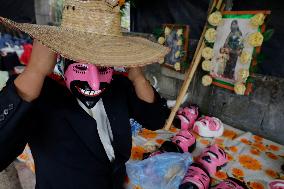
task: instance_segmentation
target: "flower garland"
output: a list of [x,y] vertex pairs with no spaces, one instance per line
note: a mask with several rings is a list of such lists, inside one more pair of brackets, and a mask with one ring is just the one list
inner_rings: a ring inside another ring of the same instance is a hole
[[[203,58],[202,66],[202,70],[208,72],[212,71],[213,67],[212,62],[212,58],[214,57],[214,53],[213,48],[217,38],[217,27],[223,24],[223,16],[220,11],[216,11],[211,13],[208,17],[208,28],[205,32],[205,42],[206,46],[202,50],[201,55]],[[234,86],[234,90],[236,94],[240,95],[244,95],[246,90],[246,82],[250,74],[249,70],[246,68],[242,68],[238,70],[236,82]],[[249,34],[245,37],[244,42],[247,46],[251,48],[260,47],[265,39],[262,33],[258,31]],[[266,17],[263,13],[256,14],[250,19],[248,27],[254,28],[258,28],[263,25]],[[239,61],[242,65],[246,65],[251,63],[253,58],[252,57],[252,53],[245,49],[241,53]],[[213,78],[208,74],[202,78],[202,84],[205,86],[209,86],[212,84]],[[247,65],[243,67],[248,67]]]
[[[158,40],[157,40],[159,44],[163,45],[165,44],[167,39],[171,34],[173,30],[173,29],[169,28],[171,27],[166,26],[163,31],[161,36],[158,37]],[[184,36],[184,29],[181,28],[176,30],[176,34],[178,38],[178,39],[176,43],[177,46],[181,46],[184,45],[183,34]],[[183,51],[177,50],[174,55],[176,59],[183,57],[185,52]],[[180,71],[182,66],[181,67],[181,62],[177,61],[173,66],[176,71]],[[160,61],[159,63],[164,63],[164,61]]]

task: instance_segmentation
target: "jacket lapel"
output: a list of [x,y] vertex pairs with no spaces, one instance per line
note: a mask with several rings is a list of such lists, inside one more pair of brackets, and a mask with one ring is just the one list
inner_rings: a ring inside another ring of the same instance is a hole
[[103,99],[103,103],[110,123],[113,135],[113,140],[112,144],[115,152],[116,160],[119,158],[127,161],[130,155],[130,151],[132,143],[131,140],[131,129],[129,120],[128,115],[126,96],[118,90],[113,86],[113,87],[106,92],[102,99]]
[[73,98],[71,103],[68,105],[68,109],[66,109],[65,117],[69,124],[74,130],[78,135],[79,137],[85,144],[92,153],[97,156],[100,154],[105,154],[104,151],[103,145],[101,144],[97,129],[97,125],[95,119],[94,119],[86,112],[82,109],[75,98]]

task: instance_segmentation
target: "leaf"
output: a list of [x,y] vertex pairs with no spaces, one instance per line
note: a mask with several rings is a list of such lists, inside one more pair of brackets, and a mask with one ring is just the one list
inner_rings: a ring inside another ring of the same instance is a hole
[[215,6],[211,12],[212,13],[218,11],[218,10]]
[[190,65],[189,62],[185,61],[181,63],[182,70],[184,70],[188,69]]
[[208,22],[207,30],[208,29],[212,28],[216,29],[217,27],[212,25]]
[[249,69],[250,73],[257,73],[258,69],[258,67],[256,66],[251,66]]
[[257,64],[261,64],[265,59],[267,57],[263,54],[261,53],[256,56]]
[[214,43],[211,43],[209,42],[205,39],[204,38],[205,44],[206,46],[212,48],[214,47]]
[[266,15],[263,25],[264,24],[265,26],[270,25],[271,25],[272,18],[271,15]]
[[255,58],[256,58],[258,54],[257,53],[255,47],[253,50],[252,57]]
[[246,82],[249,83],[254,83],[255,80],[251,77],[249,76]]
[[153,34],[157,40],[160,36],[162,36],[164,32],[163,28],[159,27],[160,28],[155,28],[153,32]]
[[266,42],[271,39],[271,38],[273,35],[275,31],[274,29],[269,29],[263,33],[264,41],[265,42]]

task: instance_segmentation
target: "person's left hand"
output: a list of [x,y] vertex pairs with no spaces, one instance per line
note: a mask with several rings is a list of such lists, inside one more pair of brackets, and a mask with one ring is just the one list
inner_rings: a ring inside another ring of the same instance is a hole
[[134,85],[137,82],[144,80],[145,80],[144,73],[143,75],[142,68],[140,67],[136,67],[132,68],[129,68],[128,71],[128,78]]
[[155,94],[153,89],[151,85],[144,76],[143,72],[141,67],[137,67],[133,68],[129,68],[128,71],[128,77],[129,79],[132,83],[135,89],[136,94],[138,98],[148,103],[153,103],[155,100]]

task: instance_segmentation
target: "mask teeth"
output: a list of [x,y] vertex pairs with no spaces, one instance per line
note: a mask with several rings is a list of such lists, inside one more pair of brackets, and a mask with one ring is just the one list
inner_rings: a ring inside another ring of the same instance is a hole
[[92,90],[85,90],[78,87],[77,89],[79,90],[81,94],[91,96],[95,96],[101,93],[103,91],[101,90],[94,91]]

